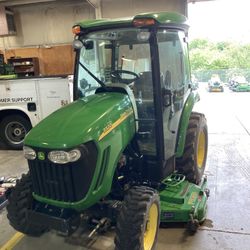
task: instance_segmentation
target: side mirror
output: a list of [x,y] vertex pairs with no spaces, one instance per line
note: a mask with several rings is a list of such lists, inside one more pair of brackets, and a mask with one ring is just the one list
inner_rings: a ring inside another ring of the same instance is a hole
[[93,49],[94,45],[93,41],[90,41],[92,40],[82,42],[81,40],[77,39],[76,38],[73,42],[73,48],[76,50],[78,50],[84,47],[86,50],[90,50]]
[[85,41],[84,44],[84,46],[86,50],[90,50],[93,49],[94,45],[93,41],[89,40],[90,41]]

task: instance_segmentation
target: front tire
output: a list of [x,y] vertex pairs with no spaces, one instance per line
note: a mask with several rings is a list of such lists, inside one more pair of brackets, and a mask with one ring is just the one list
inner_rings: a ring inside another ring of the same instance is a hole
[[32,200],[33,202],[32,193],[32,186],[30,177],[29,173],[25,175],[22,175],[22,179],[18,180],[16,186],[12,189],[8,198],[7,212],[8,212],[7,216],[12,227],[18,231],[31,236],[39,236],[46,231],[45,227],[33,224],[28,217],[28,210],[32,208]]
[[176,167],[179,173],[184,174],[187,180],[196,184],[199,184],[202,178],[205,168],[206,160],[207,156],[208,142],[208,136],[206,119],[204,115],[196,112],[192,112],[190,117],[187,131],[186,135],[184,151],[183,156],[179,158],[177,158],[176,163]]
[[3,119],[0,124],[0,130],[1,136],[5,143],[13,149],[20,149],[22,148],[24,139],[29,130],[32,128],[30,121],[28,120],[24,117],[20,115],[11,115],[4,118]]
[[159,194],[153,189],[148,187],[142,186],[135,186],[130,189],[125,197],[123,206],[118,217],[117,221],[115,242],[116,250],[150,250],[155,249],[157,239],[158,231],[160,220],[160,201]]

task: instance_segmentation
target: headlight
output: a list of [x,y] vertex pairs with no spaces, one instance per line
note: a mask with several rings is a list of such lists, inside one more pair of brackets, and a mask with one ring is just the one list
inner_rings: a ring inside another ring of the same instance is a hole
[[25,146],[23,148],[24,157],[29,160],[34,160],[36,157],[36,153],[32,148]]
[[75,149],[68,152],[64,151],[51,151],[48,155],[49,160],[53,162],[53,163],[64,164],[71,162],[75,162],[76,161],[81,157],[81,153],[80,150],[76,149]]

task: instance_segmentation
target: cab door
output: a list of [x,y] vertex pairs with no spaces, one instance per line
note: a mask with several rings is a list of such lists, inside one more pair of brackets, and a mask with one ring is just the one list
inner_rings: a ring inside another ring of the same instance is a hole
[[174,156],[175,152],[178,128],[183,107],[189,92],[190,74],[187,50],[187,46],[184,33],[180,31],[163,29],[159,30],[157,35],[161,81],[161,88],[163,100],[162,104],[163,116],[164,151],[164,158],[167,160]]

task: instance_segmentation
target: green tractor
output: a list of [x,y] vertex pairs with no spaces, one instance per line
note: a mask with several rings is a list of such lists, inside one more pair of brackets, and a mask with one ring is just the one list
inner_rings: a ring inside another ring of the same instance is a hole
[[116,20],[89,20],[81,22],[73,27],[75,39],[73,44],[76,52],[74,79],[74,102],[53,113],[30,131],[24,142],[24,156],[28,159],[29,172],[20,179],[8,195],[9,203],[7,207],[10,224],[17,230],[31,236],[38,236],[50,229],[55,229],[69,235],[84,221],[93,225],[90,237],[96,232],[105,230],[112,226],[116,227],[115,245],[118,250],[154,249],[157,239],[159,224],[166,222],[186,222],[190,230],[194,232],[205,219],[207,207],[207,199],[209,192],[206,187],[207,179],[203,176],[207,154],[207,127],[204,115],[193,111],[194,103],[199,100],[199,96],[191,90],[190,69],[186,35],[188,27],[184,16],[174,13],[143,13],[132,18]]

